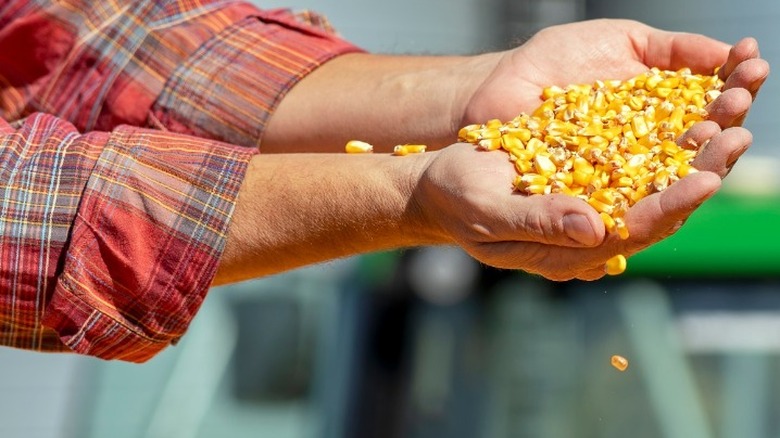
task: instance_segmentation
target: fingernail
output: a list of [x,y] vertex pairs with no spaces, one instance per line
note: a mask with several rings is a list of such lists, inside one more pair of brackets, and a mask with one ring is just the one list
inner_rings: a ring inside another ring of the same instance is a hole
[[569,214],[563,217],[563,224],[564,230],[568,237],[586,246],[593,246],[599,244],[598,239],[595,231],[589,220],[583,214]]

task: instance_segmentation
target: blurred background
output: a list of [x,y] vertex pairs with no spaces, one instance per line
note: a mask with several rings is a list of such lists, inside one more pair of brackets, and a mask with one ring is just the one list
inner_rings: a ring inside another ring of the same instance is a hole
[[[330,438],[399,437],[451,438],[588,437],[780,437],[780,209],[776,104],[780,95],[777,83],[771,76],[746,123],[756,137],[753,149],[738,163],[722,192],[704,206],[676,236],[630,259],[626,275],[591,283],[553,283],[522,274],[484,269],[457,249],[439,248],[378,254],[335,262],[213,291],[184,340],[145,365],[132,365],[67,355],[46,355],[0,348],[0,396],[0,438],[195,438],[218,437]],[[277,0],[257,2],[260,7],[310,8],[326,14],[344,37],[373,52],[464,54],[511,47],[547,25],[597,17],[630,17],[666,29],[704,33],[731,43],[744,36],[756,36],[770,65],[780,65],[780,3],[773,0],[659,0],[643,2],[612,0],[433,0],[425,1]],[[613,353],[629,358],[629,369],[621,373],[609,365]]]

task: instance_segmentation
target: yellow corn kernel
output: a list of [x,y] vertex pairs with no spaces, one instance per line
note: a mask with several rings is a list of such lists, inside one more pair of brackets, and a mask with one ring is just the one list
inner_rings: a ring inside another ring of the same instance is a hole
[[610,361],[611,365],[618,370],[622,372],[627,370],[629,364],[627,359],[624,357],[620,355],[612,355]]
[[461,141],[470,143],[476,140],[476,136],[475,132],[481,128],[481,125],[476,124],[472,124],[461,128],[458,133],[458,140]]
[[704,93],[698,92],[700,93],[695,93],[690,100],[695,107],[702,109],[707,105],[706,99]]
[[554,86],[550,86],[543,89],[542,94],[543,99],[547,100],[548,99],[553,98],[559,95],[564,93],[564,89],[560,87],[556,86],[552,85]]
[[536,155],[534,158],[534,165],[538,173],[542,175],[549,176],[553,175],[556,172],[557,168],[549,156],[543,155]]
[[578,186],[584,187],[588,186],[588,185],[593,177],[593,173],[588,173],[584,171],[576,170],[572,174],[572,178],[574,183]]
[[484,129],[480,131],[480,140],[489,139],[500,139],[502,133],[498,127],[491,126]]
[[548,99],[537,108],[532,114],[533,117],[541,117],[549,119],[554,117],[555,102],[551,99]]
[[665,190],[668,186],[670,182],[670,173],[667,169],[662,169],[655,173],[655,177],[653,181],[654,186],[657,191],[661,191]]
[[478,142],[478,147],[483,150],[487,151],[491,151],[500,149],[502,143],[500,137],[496,138],[484,138]]
[[473,129],[475,130],[470,130],[465,132],[463,136],[462,141],[464,141],[470,143],[476,143],[480,141],[481,139],[481,129]]
[[530,185],[525,188],[524,191],[529,194],[550,194],[551,192],[551,186],[549,185]]
[[618,178],[613,182],[614,187],[631,187],[633,184],[633,179],[627,176],[623,176]]
[[631,125],[634,136],[638,138],[644,137],[650,133],[650,129],[647,124],[645,119],[644,114],[638,114],[632,118]]
[[525,174],[529,172],[533,169],[533,165],[531,161],[529,160],[525,160],[517,159],[515,162],[515,167],[519,174],[521,175]]
[[[654,89],[663,81],[663,77],[659,75],[655,74],[655,75],[649,77],[645,80],[644,84],[644,88],[649,91],[653,90]],[[637,87],[641,86],[638,83]]]
[[616,200],[615,194],[616,193],[609,189],[601,189],[594,192],[591,196],[594,199],[606,204],[610,205],[614,205]]
[[592,123],[580,129],[577,133],[577,135],[589,137],[597,136],[601,134],[603,130],[603,126],[599,123]]
[[607,231],[611,233],[615,230],[616,223],[614,218],[608,214],[601,212],[600,216],[604,224]]
[[410,144],[406,144],[402,145],[397,145],[394,147],[393,154],[399,156],[404,156],[410,154],[416,154],[425,152],[427,147],[426,145]]
[[534,152],[525,149],[519,148],[513,148],[509,150],[510,154],[515,157],[519,160],[530,161],[534,158]]
[[628,105],[632,110],[639,111],[644,109],[646,101],[646,96],[640,95],[635,95],[630,97],[628,101]]
[[683,122],[683,118],[685,115],[685,108],[678,106],[672,112],[669,117],[669,123],[671,127],[671,130],[678,132],[682,131],[683,127],[684,127]]
[[531,131],[527,128],[515,127],[510,127],[506,129],[505,135],[511,136],[516,138],[520,140],[521,142],[526,143],[531,139],[532,135]]
[[684,163],[679,166],[677,173],[678,178],[682,178],[690,174],[698,172],[698,169],[688,164]]
[[351,140],[346,143],[345,148],[346,153],[354,154],[363,153],[373,153],[373,146],[370,144],[362,141],[356,140]]
[[578,171],[588,174],[592,175],[595,171],[594,165],[588,160],[580,156],[576,156],[573,161],[573,170]]
[[485,123],[485,127],[486,129],[492,131],[497,130],[504,124],[498,119],[491,119]]
[[547,185],[548,181],[547,177],[543,175],[531,173],[528,173],[520,176],[520,183],[526,186],[539,185]]
[[423,153],[427,150],[427,145],[419,144],[408,144],[404,145],[408,152],[412,154]]
[[551,179],[563,183],[567,187],[574,187],[573,174],[568,172],[559,171],[554,174]]
[[614,210],[614,205],[606,203],[602,201],[591,197],[586,202],[593,207],[597,212],[601,213],[605,213],[611,215]]
[[606,274],[612,276],[622,274],[626,269],[627,265],[627,261],[625,256],[619,254],[611,258],[606,262],[605,266],[605,270]]
[[614,218],[615,226],[615,231],[622,240],[628,239],[629,233],[627,225],[622,217],[617,217],[619,218]]
[[689,149],[680,149],[673,157],[677,162],[682,163],[687,163],[692,161],[697,155],[698,151]]
[[526,150],[527,150],[535,154],[541,151],[546,151],[547,147],[542,141],[534,137],[529,140],[526,145]]
[[501,136],[500,142],[501,140],[501,145],[504,149],[509,150],[516,148],[523,148],[524,144],[522,140],[518,137],[513,135],[505,134]]
[[675,89],[679,87],[680,85],[680,77],[672,76],[673,77],[668,77],[662,80],[657,84],[657,88],[664,88]]
[[711,90],[710,90],[705,93],[705,101],[708,105],[710,103],[719,97],[722,91],[715,89]]

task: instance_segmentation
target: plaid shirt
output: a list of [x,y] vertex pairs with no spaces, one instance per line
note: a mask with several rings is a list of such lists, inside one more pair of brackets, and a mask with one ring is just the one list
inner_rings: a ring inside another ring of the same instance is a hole
[[261,11],[246,3],[226,0],[140,1],[120,0],[0,1],[0,270],[0,345],[43,351],[73,351],[102,358],[144,362],[181,337],[200,306],[215,275],[237,194],[251,155],[257,151],[267,121],[286,91],[313,69],[337,55],[358,49],[338,38],[316,15],[294,15],[285,10]]

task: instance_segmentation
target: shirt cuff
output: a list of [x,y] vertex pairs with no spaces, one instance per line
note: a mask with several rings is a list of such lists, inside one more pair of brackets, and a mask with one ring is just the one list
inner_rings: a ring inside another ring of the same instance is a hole
[[233,144],[258,147],[270,117],[283,97],[300,80],[319,66],[338,55],[362,50],[336,36],[318,15],[309,15],[308,24],[300,22],[302,15],[295,15],[286,10],[259,11],[230,26],[204,44],[174,71],[152,108],[150,125],[156,125],[174,131],[221,140]]
[[63,269],[41,323],[57,332],[62,342],[76,352],[108,359],[144,362],[181,337],[199,308],[213,280],[225,244],[229,223],[251,153],[249,149],[177,134],[122,126],[113,132],[97,160],[85,188],[73,226]]

